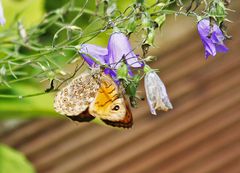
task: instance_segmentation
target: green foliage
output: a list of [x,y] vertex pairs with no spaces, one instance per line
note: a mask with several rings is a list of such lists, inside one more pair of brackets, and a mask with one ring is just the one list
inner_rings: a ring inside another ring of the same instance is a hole
[[[45,0],[21,0],[23,1],[17,0],[1,0],[4,2],[2,2],[4,7],[5,15],[7,21],[5,26],[2,29],[7,28],[15,22],[16,18],[21,18],[22,21],[26,27],[29,27],[35,25],[39,23],[44,13],[44,4]],[[0,29],[1,32],[2,28],[2,26]]]
[[[196,0],[185,1],[177,0],[151,0],[147,1],[141,0],[131,0],[127,1],[115,0],[86,0],[88,1],[66,0],[53,1],[47,0],[3,0],[7,23],[4,27],[0,29],[0,104],[0,118],[13,117],[34,117],[38,115],[55,115],[52,106],[53,99],[50,93],[56,92],[59,88],[73,72],[77,65],[81,64],[82,60],[79,56],[78,53],[81,44],[87,43],[91,43],[102,46],[106,46],[109,35],[115,30],[121,31],[131,38],[131,34],[137,34],[138,43],[135,48],[142,47],[142,57],[140,54],[139,59],[145,64],[154,59],[147,55],[149,47],[154,46],[154,40],[156,31],[162,27],[169,15],[181,15],[193,17],[196,19],[209,17],[214,20],[220,25],[226,20],[227,14],[227,9],[223,0],[208,0],[204,1]],[[130,99],[135,97],[140,80],[144,74],[140,75],[136,75],[139,79],[129,78],[128,71],[126,64],[117,70],[119,79],[125,81],[125,88]],[[52,84],[51,90],[45,91],[50,84]]]
[[156,17],[154,21],[158,24],[156,25],[161,28],[164,23],[166,19],[166,15],[164,14],[165,15],[161,15],[157,17]]
[[137,90],[139,85],[140,79],[141,81],[141,76],[138,74],[134,75],[134,76],[129,78],[128,80],[124,81],[123,80],[123,84],[126,90],[126,94],[128,95],[130,102],[130,103],[132,107],[136,107],[137,105],[137,101],[138,97],[137,94]]
[[226,8],[224,4],[221,0],[214,0],[211,4],[211,6],[209,8],[209,16],[213,18],[214,18],[215,22],[216,20],[219,25],[225,20],[225,19],[227,15]]
[[128,72],[128,68],[126,64],[124,63],[123,63],[120,65],[122,66],[117,69],[117,73],[118,79],[121,79],[127,81]]
[[48,95],[44,94],[37,97],[32,97],[22,98],[22,96],[27,95],[33,93],[38,93],[40,88],[40,87],[35,84],[30,85],[26,83],[20,83],[12,86],[12,88],[6,88],[0,87],[0,94],[5,93],[10,95],[17,96],[16,98],[1,98],[0,101],[0,119],[19,118],[29,118],[43,116],[55,116],[57,115],[53,109],[53,100],[52,95]]
[[0,145],[0,173],[35,173],[35,171],[33,167],[30,163],[26,158],[26,157],[19,152],[5,145],[1,144]]

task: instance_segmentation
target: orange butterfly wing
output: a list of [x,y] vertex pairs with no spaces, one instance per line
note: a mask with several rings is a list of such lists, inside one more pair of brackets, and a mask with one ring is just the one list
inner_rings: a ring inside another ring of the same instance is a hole
[[133,122],[132,114],[129,106],[126,100],[123,96],[122,92],[120,92],[118,87],[111,77],[107,75],[103,74],[101,78],[100,85],[100,87],[97,93],[94,101],[90,104],[89,111],[90,114],[96,117],[98,117],[104,122],[109,125],[116,127],[130,128],[132,126]]
[[133,124],[133,122],[132,114],[130,108],[130,107],[126,100],[125,99],[126,109],[127,110],[124,118],[124,119],[117,121],[111,121],[102,119],[102,121],[109,125],[114,126],[112,127],[116,127],[131,128]]

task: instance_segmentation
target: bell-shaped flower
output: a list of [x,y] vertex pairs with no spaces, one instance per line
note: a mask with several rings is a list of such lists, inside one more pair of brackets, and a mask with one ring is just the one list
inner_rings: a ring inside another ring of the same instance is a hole
[[228,50],[228,48],[224,45],[223,41],[225,40],[223,33],[219,27],[214,23],[213,26],[210,26],[210,22],[209,19],[201,19],[203,20],[199,21],[198,26],[197,24],[199,34],[205,49],[205,55],[206,59],[209,55],[215,56],[217,52],[227,52]]
[[138,56],[134,54],[132,48],[128,39],[123,33],[119,32],[114,32],[110,37],[107,48],[103,48],[92,44],[85,44],[81,45],[81,50],[80,48],[79,52],[87,63],[92,67],[93,66],[98,66],[96,62],[97,61],[101,63],[99,64],[106,65],[110,68],[115,70],[119,67],[120,67],[122,61],[126,61],[126,63],[130,66],[135,68],[142,67],[143,63],[139,61]]
[[89,65],[89,66],[94,67],[98,67],[100,65],[105,65],[106,63],[106,62],[108,51],[106,48],[102,48],[102,47],[91,44],[83,44],[79,52],[83,58]]
[[4,25],[6,21],[5,20],[4,13],[1,0],[0,1],[0,25]]
[[155,115],[157,115],[156,110],[160,110],[167,111],[170,109],[173,109],[173,107],[168,97],[168,96],[165,85],[163,83],[159,76],[155,72],[151,70],[152,71],[147,72],[144,79],[144,85],[145,87],[148,104],[150,108],[151,113]]
[[128,65],[135,68],[138,68],[143,66],[143,63],[139,62],[138,56],[134,53],[132,48],[128,39],[124,34],[120,32],[115,32],[117,33],[113,33],[110,38],[108,44],[108,55],[107,62],[110,66],[114,68],[118,68],[120,65],[121,60],[125,59]]

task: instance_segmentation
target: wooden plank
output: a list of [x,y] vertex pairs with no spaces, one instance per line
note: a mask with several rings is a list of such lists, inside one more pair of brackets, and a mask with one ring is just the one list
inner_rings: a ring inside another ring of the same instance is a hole
[[[186,132],[183,137],[179,137],[179,141],[168,142],[169,146],[160,146],[157,150],[155,155],[156,159],[151,159],[153,162],[150,165],[146,166],[144,170],[152,173],[161,171],[163,173],[178,172],[182,172],[186,173],[192,171],[187,171],[185,167],[192,165],[208,157],[208,155],[214,155],[215,150],[221,150],[221,148],[230,145],[235,141],[240,139],[240,134],[236,133],[232,134],[233,131],[240,130],[240,116],[231,117],[231,118],[226,117],[236,112],[236,108],[229,111],[224,112],[221,117],[214,118],[199,126],[189,132]],[[167,155],[164,151],[160,150],[160,148],[168,149]],[[168,156],[162,160],[156,157],[158,157],[162,158],[164,154]],[[153,164],[154,160],[157,160],[154,164]]]
[[60,125],[60,121],[56,121],[56,119],[52,118],[53,119],[48,118],[50,119],[42,119],[38,121],[31,121],[28,123],[23,124],[18,128],[11,131],[7,133],[1,137],[3,139],[2,142],[14,147],[17,147],[25,143],[23,141],[28,142],[31,138],[36,137],[37,134],[42,133],[43,133],[43,129],[47,130],[52,128],[52,127]]
[[[107,161],[111,162],[110,166],[121,163],[122,161],[127,160],[126,157],[135,156],[136,154],[140,154],[145,150],[154,146],[156,141],[151,141],[151,138],[158,134],[160,135],[158,139],[155,139],[159,142],[163,142],[170,138],[179,134],[182,130],[186,130],[195,125],[200,122],[205,120],[214,114],[214,111],[218,110],[218,112],[223,110],[232,104],[235,104],[235,101],[239,100],[239,95],[235,95],[236,97],[234,98],[229,95],[232,95],[228,93],[223,96],[219,96],[215,98],[208,103],[203,106],[208,108],[203,108],[199,107],[197,111],[195,109],[190,112],[184,118],[182,117],[176,121],[172,121],[168,123],[165,127],[166,130],[162,130],[162,132],[169,131],[168,135],[159,133],[160,132],[154,128],[160,126],[159,121],[153,121],[157,124],[154,126],[148,122],[146,126],[148,125],[151,127],[149,131],[143,131],[148,134],[147,139],[141,137],[136,135],[137,131],[133,132],[134,134],[134,139],[128,138],[129,134],[122,136],[117,135],[117,139],[107,139],[115,142],[112,143],[103,148],[101,146],[101,141],[98,143],[100,146],[96,146],[95,148],[89,148],[89,155],[79,160],[80,156],[76,157],[76,161],[73,156],[73,158],[69,160],[68,166],[72,168],[74,165],[80,166],[76,169],[80,168],[82,169],[88,163],[94,163],[94,169],[96,166],[96,162],[103,154],[105,157],[100,159],[104,160],[108,154],[113,157]],[[202,113],[202,109],[206,111],[205,115],[201,116],[189,117],[189,115],[196,114],[198,110],[200,115]],[[143,149],[140,149],[133,144],[139,144],[140,143],[145,144]],[[222,102],[221,105],[216,105],[215,102],[220,99],[221,100],[225,100],[225,102]],[[127,147],[129,149],[123,152],[119,147]],[[128,146],[126,140],[132,140],[131,145]],[[115,158],[114,159],[114,155],[122,154],[120,158]],[[108,167],[106,164],[99,164],[104,166],[104,170]],[[60,168],[52,172],[60,171],[61,173],[62,168]],[[232,93],[236,92],[238,84],[234,90],[232,90]],[[213,108],[209,110],[209,106]],[[136,142],[134,140],[137,136]],[[147,143],[143,141],[150,141]],[[69,170],[62,171],[68,172]],[[163,125],[160,129],[164,127]],[[150,130],[152,133],[151,135]],[[114,153],[116,152],[119,154]],[[120,151],[117,150],[120,149]]]
[[[168,124],[169,129],[161,130],[161,126],[159,129],[153,129],[151,134],[149,132],[147,136],[141,136],[141,139],[135,141],[119,151],[116,149],[111,153],[110,158],[106,158],[106,156],[99,161],[96,160],[88,163],[93,163],[95,164],[88,165],[86,170],[90,172],[93,170],[99,170],[103,172],[122,172],[126,171],[133,172],[138,172],[143,171],[143,168],[150,167],[155,163],[163,160],[167,158],[170,154],[176,154],[174,153],[179,152],[184,148],[188,148],[192,143],[197,142],[208,135],[207,132],[211,133],[210,129],[206,129],[207,131],[205,133],[197,135],[197,133],[190,139],[177,143],[182,146],[176,147],[174,141],[172,144],[170,141],[181,135],[186,132],[191,131],[197,126],[199,126],[200,130],[203,125],[201,121],[194,123],[194,119],[202,118],[198,114],[192,113],[192,115],[197,116],[193,118],[189,122],[190,127],[187,126],[188,122],[183,116],[183,123],[173,123],[176,124],[172,127]],[[202,117],[207,116],[204,122],[210,121],[208,116],[212,116],[213,121],[216,118],[222,110],[212,114],[207,115],[204,111],[201,111]],[[213,133],[222,128],[224,128],[227,123],[225,119],[223,119],[220,125],[212,129]],[[236,115],[228,120],[230,124],[235,122],[240,117]],[[163,145],[161,152],[156,152],[154,148],[158,149],[158,146],[160,146]],[[158,138],[153,138],[154,135],[155,137],[158,133]],[[198,136],[200,135],[206,135],[204,136]],[[119,157],[113,157],[117,155]],[[105,162],[101,161],[105,159]],[[144,170],[148,173],[149,171]],[[85,168],[83,166],[81,169]],[[240,98],[237,99],[240,101]],[[170,147],[170,145],[174,147]],[[126,167],[123,165],[127,165]],[[139,146],[137,145],[142,144]]]
[[211,171],[213,172],[216,173],[214,172],[219,173],[239,173],[240,167],[240,155],[235,155],[237,156],[233,158],[228,160],[228,162],[227,162],[224,164],[223,164],[215,170]]

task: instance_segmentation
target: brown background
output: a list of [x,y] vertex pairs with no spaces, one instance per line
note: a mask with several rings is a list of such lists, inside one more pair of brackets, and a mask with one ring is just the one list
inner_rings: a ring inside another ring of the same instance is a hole
[[231,6],[238,12],[230,14],[234,23],[229,25],[230,32],[233,36],[233,40],[226,42],[230,50],[227,54],[220,54],[216,57],[211,57],[205,61],[203,47],[196,30],[195,26],[181,23],[181,19],[175,24],[168,24],[169,29],[164,29],[159,36],[158,47],[151,52],[159,57],[157,63],[152,64],[154,68],[160,69],[160,76],[165,83],[171,100],[175,109],[166,113],[160,112],[158,116],[152,116],[145,101],[139,104],[139,108],[133,110],[134,122],[133,128],[129,130],[119,130],[91,123],[76,124],[66,119],[61,120],[51,119],[43,119],[27,122],[16,128],[1,135],[1,141],[22,151],[33,162],[39,173],[100,173],[104,172],[115,173],[125,172],[132,173],[240,173],[240,56],[240,14],[240,3],[236,1]]

